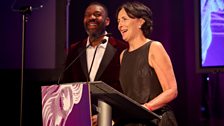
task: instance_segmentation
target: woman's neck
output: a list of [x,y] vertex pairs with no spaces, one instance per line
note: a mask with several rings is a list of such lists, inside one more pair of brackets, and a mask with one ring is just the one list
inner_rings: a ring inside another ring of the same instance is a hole
[[130,41],[129,42],[129,51],[132,51],[137,49],[142,46],[150,40],[150,39],[143,37],[138,37],[140,38],[136,38]]

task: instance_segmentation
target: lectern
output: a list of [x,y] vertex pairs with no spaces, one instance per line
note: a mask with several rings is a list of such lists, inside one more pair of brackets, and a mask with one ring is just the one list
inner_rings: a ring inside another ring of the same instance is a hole
[[43,122],[42,126],[91,126],[91,117],[90,98],[89,85],[88,85],[84,82],[77,82],[75,83],[69,83],[58,85],[56,84],[47,86],[43,86],[41,87],[42,95],[42,122]]
[[97,106],[98,106],[98,125],[101,126],[111,126],[112,124],[112,118],[116,118],[133,119],[144,119],[148,120],[157,119],[161,119],[162,117],[153,112],[148,110],[143,107],[138,103],[130,98],[111,87],[107,84],[101,81],[97,81],[95,82],[91,82],[90,84],[91,100],[91,104]]
[[46,86],[41,86],[42,96],[42,112],[43,126],[72,126],[76,125],[81,126],[91,126],[91,109],[96,106],[98,113],[98,126],[112,126],[112,119],[116,118],[133,119],[143,119],[148,120],[157,119],[161,119],[161,117],[155,113],[147,110],[138,103],[130,98],[111,87],[107,84],[101,81],[97,81],[95,82],[81,82],[69,83],[57,85],[57,84]]

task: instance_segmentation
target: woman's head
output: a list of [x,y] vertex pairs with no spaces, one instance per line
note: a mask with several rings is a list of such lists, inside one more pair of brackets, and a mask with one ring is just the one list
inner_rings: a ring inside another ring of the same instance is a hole
[[150,9],[150,8],[139,2],[135,2],[137,1],[133,2],[127,2],[121,5],[117,10],[116,16],[118,19],[118,15],[121,10],[124,9],[127,14],[129,18],[135,19],[135,18],[139,19],[143,19],[144,21],[144,22],[141,27],[141,29],[145,37],[149,37],[151,33],[153,28],[152,29],[153,24],[152,17],[152,13]]

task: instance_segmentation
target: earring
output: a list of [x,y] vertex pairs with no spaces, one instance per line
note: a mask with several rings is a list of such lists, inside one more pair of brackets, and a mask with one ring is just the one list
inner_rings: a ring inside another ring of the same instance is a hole
[[141,29],[141,25],[137,28]]

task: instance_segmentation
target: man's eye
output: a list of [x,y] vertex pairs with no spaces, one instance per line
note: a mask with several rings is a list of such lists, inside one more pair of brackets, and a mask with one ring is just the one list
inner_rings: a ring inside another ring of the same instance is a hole
[[100,13],[87,13],[83,15],[86,17],[92,17],[90,16],[99,17],[103,15]]
[[101,16],[101,13],[94,13],[94,16],[99,17]]

